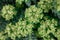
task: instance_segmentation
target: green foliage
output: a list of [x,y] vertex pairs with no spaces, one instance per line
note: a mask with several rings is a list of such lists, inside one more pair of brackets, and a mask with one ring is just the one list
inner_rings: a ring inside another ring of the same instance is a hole
[[2,17],[3,17],[7,20],[9,20],[13,18],[13,15],[16,15],[17,11],[16,13],[15,7],[14,7],[11,5],[7,5],[3,6],[3,7],[1,11],[2,13],[1,12]]
[[19,3],[21,5],[24,0],[16,0],[16,3]]
[[60,10],[60,1],[58,0],[56,2],[57,5],[56,6],[57,11],[59,12]]
[[0,40],[4,40],[9,37],[6,36],[8,35],[3,35],[4,33],[5,32],[0,32]]
[[[0,40],[7,40],[8,38],[9,40],[18,40],[19,39],[20,40],[19,38],[21,38],[21,37],[27,37],[29,35],[29,37],[30,39],[29,40],[32,38],[31,35],[33,32],[36,32],[34,33],[36,35],[36,37],[38,37],[38,38],[42,38],[43,40],[55,40],[56,37],[56,40],[60,40],[60,28],[58,28],[60,25],[58,24],[58,18],[55,18],[55,16],[53,15],[53,12],[50,13],[50,9],[52,11],[53,9],[56,10],[58,12],[60,11],[60,8],[59,7],[60,7],[60,1],[59,0],[55,0],[56,5],[55,6],[53,5],[54,4],[54,0],[39,0],[39,1],[38,0],[15,0],[15,4],[12,5],[12,4],[9,3],[8,5],[6,4],[6,5],[3,5],[2,9],[1,9],[1,12],[0,12],[0,19],[2,20],[0,22],[2,21],[2,22],[6,22],[6,25],[3,25],[3,23],[2,24],[3,26],[5,26],[5,29],[1,26],[1,23],[0,23],[0,27],[2,27],[2,28],[0,28]],[[6,20],[4,20],[4,17]],[[1,31],[1,30],[3,30]],[[4,30],[3,29],[4,29]],[[24,40],[25,40],[25,39]]]
[[53,0],[40,0],[40,2],[38,2],[37,6],[43,9],[45,11],[43,12],[48,12],[50,8],[51,10],[52,8],[52,4]]
[[31,0],[16,0],[16,7],[19,8],[23,6],[22,4],[25,2],[25,5],[26,3],[29,7],[31,3]]
[[[16,37],[20,38],[21,37],[26,37],[27,35],[32,33],[33,24],[32,26],[32,24],[28,24],[25,19],[24,22],[22,19],[18,19],[20,20],[16,23],[16,25],[11,24],[13,23],[9,23],[6,27],[6,28],[3,33],[6,34],[4,33],[8,33],[5,35],[1,36],[0,40],[1,39],[5,40],[2,38],[6,37],[6,36],[11,38],[11,39],[15,40]],[[0,34],[2,35],[2,33]],[[5,38],[5,39],[6,39],[7,38]]]
[[60,29],[57,29],[57,30],[54,34],[57,39],[60,40]]
[[[42,37],[43,37],[44,40],[52,40],[49,34],[51,33],[54,34],[56,30],[57,22],[58,21],[54,19],[50,19],[47,17],[43,18],[46,20],[44,21],[43,19],[40,23],[40,27],[38,29],[37,36]],[[52,39],[54,40],[54,38]]]
[[[20,33],[22,37],[27,36],[27,35],[32,33],[32,28],[33,28],[33,25],[29,23],[27,23],[27,21],[26,20],[23,21],[23,20],[20,20],[16,23],[16,27],[19,27],[17,28],[18,30],[17,31],[20,31]],[[19,28],[20,27],[20,28]]]
[[26,9],[25,14],[25,16],[26,20],[30,22],[31,23],[36,23],[40,21],[38,20],[41,20],[43,18],[44,14],[42,13],[42,9],[41,8],[37,8],[34,4],[33,6],[30,6],[30,7]]
[[21,7],[21,4],[25,1],[23,0],[16,0],[16,7],[19,8]]

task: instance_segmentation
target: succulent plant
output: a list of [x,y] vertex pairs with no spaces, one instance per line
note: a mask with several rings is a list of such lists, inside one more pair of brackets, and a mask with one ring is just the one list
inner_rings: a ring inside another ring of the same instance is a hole
[[37,8],[35,5],[34,5],[30,6],[30,7],[26,9],[25,14],[25,16],[26,20],[30,22],[31,23],[36,23],[40,21],[38,20],[41,20],[43,18],[44,14],[42,13],[42,9]]
[[60,1],[58,0],[56,0],[56,6],[57,12],[60,12]]
[[14,9],[16,8],[11,5],[7,5],[3,6],[3,7],[1,11],[2,13],[1,12],[2,17],[6,19],[7,20],[9,20],[13,18],[13,15],[16,15],[17,11]]
[[56,30],[57,22],[55,19],[48,19],[46,16],[45,21],[43,19],[40,23],[40,27],[38,29],[37,36],[40,37],[41,37],[45,40],[50,40],[51,38],[49,34],[51,33],[54,34]]
[[41,8],[45,11],[43,12],[48,12],[51,8],[52,10],[52,4],[53,0],[40,0],[40,2],[38,2],[37,7]]
[[27,36],[27,35],[32,33],[32,31],[33,25],[29,23],[28,24],[26,20],[23,20],[25,21],[19,20],[20,21],[16,23],[16,26],[21,28],[18,28],[22,37]]
[[[36,34],[36,37],[41,38],[44,40],[60,40],[60,24],[59,26],[58,22],[60,19],[54,17],[57,17],[53,15],[58,14],[56,15],[60,16],[60,7],[59,9],[60,5],[60,1],[58,0],[4,0],[6,1],[3,0],[0,2],[0,3],[2,6],[1,5],[2,8],[0,12],[0,40],[20,40],[21,37],[22,38],[28,37],[28,39],[26,40],[34,40],[32,39],[36,40],[34,38],[35,35],[33,34]],[[5,1],[6,2],[8,3],[6,5]],[[50,12],[51,10],[51,14]],[[24,39],[21,39],[22,40]]]
[[10,23],[6,26],[5,33],[7,33],[8,37],[9,37],[14,40],[15,40],[16,37],[20,38],[21,37],[25,37],[30,34],[32,33],[32,31],[33,25],[31,24],[27,24],[26,20],[22,21],[24,20],[19,19],[19,21],[15,24],[17,25],[14,25]]

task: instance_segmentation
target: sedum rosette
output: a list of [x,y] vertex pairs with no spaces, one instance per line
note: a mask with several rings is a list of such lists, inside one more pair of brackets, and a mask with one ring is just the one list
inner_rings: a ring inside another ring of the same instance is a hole
[[37,5],[37,7],[41,8],[45,11],[43,12],[48,12],[51,8],[52,10],[52,4],[53,0],[40,0]]
[[3,7],[1,11],[2,13],[1,12],[2,17],[6,19],[7,20],[9,20],[13,18],[13,15],[16,15],[17,11],[16,13],[15,7],[14,7],[11,5],[7,5],[3,6]]
[[25,19],[31,23],[35,23],[39,22],[39,19],[40,21],[43,17],[44,16],[42,12],[42,9],[37,8],[35,5],[34,5],[30,6],[30,7],[26,9],[25,14]]
[[40,25],[38,29],[37,36],[40,37],[41,37],[45,40],[54,40],[53,36],[52,38],[51,35],[51,34],[55,35],[53,34],[57,32],[54,31],[56,31],[57,21],[54,19],[49,19],[46,17],[45,16],[44,21],[43,19],[40,23]]
[[8,37],[12,38],[11,39],[15,40],[16,37],[20,38],[21,37],[25,37],[30,34],[32,33],[32,31],[33,25],[26,22],[26,20],[24,20],[24,21],[20,19],[16,24],[17,25],[12,25],[11,23],[6,26],[5,33],[7,33]]

